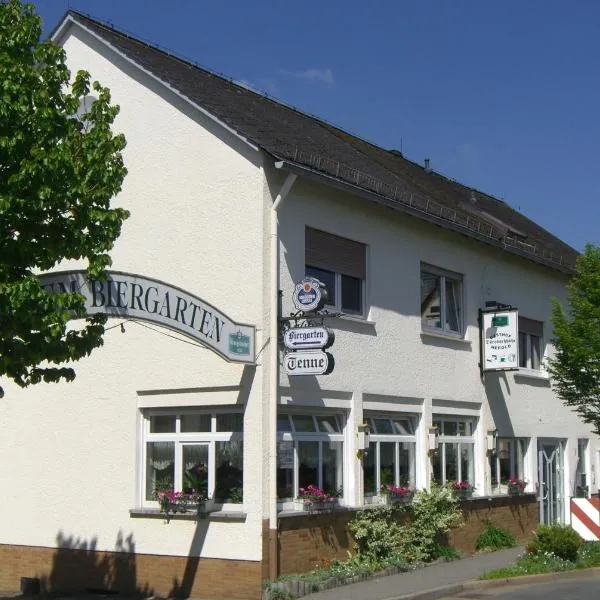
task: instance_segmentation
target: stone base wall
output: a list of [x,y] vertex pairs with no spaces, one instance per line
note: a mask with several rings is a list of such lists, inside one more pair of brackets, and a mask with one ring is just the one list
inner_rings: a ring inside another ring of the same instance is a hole
[[[347,525],[357,512],[354,511],[341,511],[328,514],[287,516],[279,519],[279,574],[285,574],[306,572],[327,561],[333,559],[345,560],[353,551],[354,543]],[[538,525],[538,506],[535,496],[532,494],[519,497],[502,496],[470,499],[462,502],[464,525],[452,531],[448,537],[448,544],[464,555],[473,553],[475,549],[475,540],[482,531],[487,520],[511,533],[519,543],[525,543]]]
[[325,514],[289,516],[279,520],[279,574],[308,572],[324,561],[333,559],[345,560],[353,550],[354,542],[346,524],[355,516],[355,511],[342,511]]
[[8,545],[0,545],[0,591],[19,591],[21,577],[40,578],[42,591],[51,594],[73,594],[89,591],[112,590],[122,596],[131,595],[177,597],[244,599],[259,599],[261,595],[261,563],[257,561],[240,561],[205,558],[152,555],[123,552],[102,552],[91,549],[54,548]]
[[485,523],[488,519],[492,524],[507,531],[516,539],[519,544],[526,544],[537,527],[539,520],[539,507],[534,494],[529,494],[519,497],[504,496],[500,497],[476,498],[463,502],[462,507],[464,518],[464,525],[451,531],[448,537],[448,544],[462,554],[469,554],[474,552],[476,539],[485,527]]

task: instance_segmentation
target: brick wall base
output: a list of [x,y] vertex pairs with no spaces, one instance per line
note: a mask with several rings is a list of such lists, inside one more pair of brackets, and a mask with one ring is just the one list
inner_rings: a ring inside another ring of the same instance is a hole
[[356,515],[355,511],[345,511],[328,514],[308,515],[301,515],[283,518],[279,522],[279,564],[280,574],[308,572],[321,564],[322,559],[329,560],[333,559],[346,560],[353,550],[354,542],[348,528],[348,522]]
[[257,561],[241,561],[206,558],[166,556],[121,552],[102,552],[87,548],[50,548],[9,545],[0,545],[0,590],[19,591],[21,577],[35,577],[41,579],[42,591],[51,594],[71,594],[89,591],[110,590],[117,592],[122,596],[129,595],[208,598],[257,599],[261,598],[261,563]]
[[[288,516],[279,520],[279,574],[303,573],[313,569],[324,561],[334,559],[345,560],[353,552],[354,543],[347,524],[355,515],[356,511],[345,511],[328,514]],[[528,540],[538,524],[538,505],[534,495],[527,495],[519,497],[510,497],[506,496],[467,500],[462,502],[464,525],[454,530],[449,534],[447,542],[463,555],[474,553],[476,537],[483,531],[486,520],[508,531],[522,544]]]
[[516,539],[519,544],[526,544],[537,527],[539,519],[539,508],[535,495],[529,494],[521,497],[513,497],[507,496],[469,500],[462,503],[464,525],[451,531],[448,537],[448,544],[462,554],[469,554],[474,552],[476,539],[485,527],[485,523],[488,519],[492,524],[507,531]]

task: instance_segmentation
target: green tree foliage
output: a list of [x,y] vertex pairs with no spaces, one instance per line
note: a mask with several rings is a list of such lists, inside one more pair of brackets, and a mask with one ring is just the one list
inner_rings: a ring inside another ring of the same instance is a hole
[[587,245],[583,254],[579,257],[576,268],[576,273],[568,285],[569,308],[567,312],[557,300],[553,301],[552,321],[554,329],[554,343],[556,350],[556,357],[548,363],[556,392],[566,405],[572,406],[585,422],[592,425],[596,433],[600,435],[600,248],[592,245]]
[[[110,200],[119,192],[126,173],[121,154],[125,144],[124,136],[112,134],[111,127],[119,108],[111,105],[109,91],[97,82],[90,83],[90,74],[80,70],[73,79],[66,65],[64,51],[48,41],[40,43],[41,23],[32,6],[16,0],[1,0],[0,5],[0,374],[23,386],[44,381],[72,380],[76,374],[66,363],[80,359],[102,344],[105,320],[103,316],[88,317],[78,330],[68,330],[67,323],[71,318],[85,318],[83,296],[77,294],[47,293],[41,288],[36,273],[53,269],[62,260],[73,259],[82,260],[90,275],[99,276],[112,263],[108,255],[129,213],[123,209],[110,207]],[[82,99],[91,95],[97,98],[82,110]]]

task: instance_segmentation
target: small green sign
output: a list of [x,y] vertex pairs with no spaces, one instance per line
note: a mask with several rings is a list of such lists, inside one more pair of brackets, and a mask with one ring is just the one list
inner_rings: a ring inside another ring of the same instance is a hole
[[229,334],[229,350],[232,354],[243,355],[250,355],[250,337],[242,334],[241,331],[233,334]]
[[502,316],[496,316],[492,317],[492,326],[495,327],[501,327],[508,326],[508,316],[504,315]]

